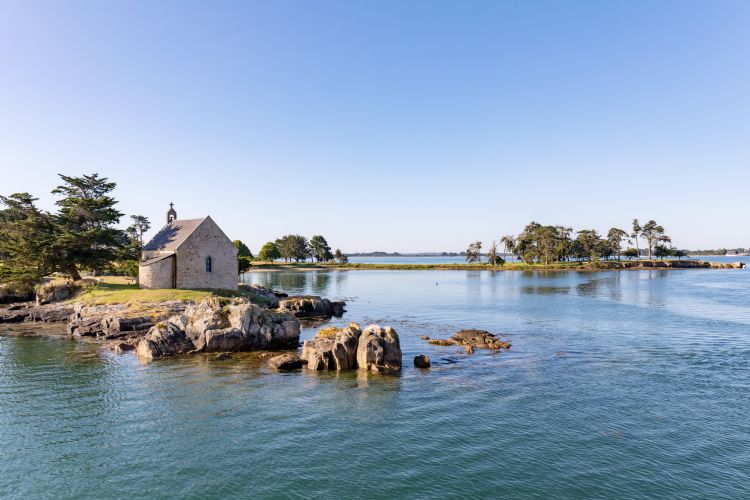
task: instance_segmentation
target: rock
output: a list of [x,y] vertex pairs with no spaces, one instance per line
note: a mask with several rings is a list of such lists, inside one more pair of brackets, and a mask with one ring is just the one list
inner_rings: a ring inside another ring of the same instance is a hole
[[71,299],[87,288],[94,287],[100,283],[94,279],[82,279],[77,281],[53,281],[39,285],[36,289],[36,301],[38,305],[47,304]]
[[392,327],[387,327],[383,328],[378,325],[370,325],[363,331],[359,340],[357,352],[357,364],[359,368],[378,372],[399,371],[402,366],[402,355],[398,335]]
[[185,332],[176,325],[172,323],[160,323],[151,328],[145,338],[141,339],[136,348],[136,353],[140,358],[148,360],[158,357],[177,354],[183,354],[195,350],[195,346],[187,336]]
[[290,313],[268,311],[244,299],[236,299],[223,302],[217,299],[210,299],[188,307],[183,315],[170,319],[171,322],[178,322],[185,331],[197,349],[208,352],[274,349],[297,346],[299,341],[300,329],[299,323]]
[[431,366],[431,362],[429,356],[422,354],[421,354],[414,357],[414,366],[418,368],[422,368],[425,369],[430,367]]
[[270,311],[252,303],[246,298],[230,299],[211,298],[188,306],[183,313],[172,316],[168,321],[157,324],[138,345],[138,353],[144,357],[156,357],[162,355],[195,352],[230,352],[295,347],[299,344],[300,324],[290,313]]
[[115,344],[114,345],[113,350],[118,354],[122,354],[135,350],[136,346],[130,343],[124,342],[119,342]]
[[343,301],[334,301],[316,296],[297,296],[283,299],[279,301],[279,308],[292,312],[296,318],[334,317],[341,317],[345,311],[344,307],[347,304]]
[[32,301],[34,298],[34,291],[30,289],[23,291],[13,289],[5,285],[0,285],[0,304],[24,302]]
[[274,309],[279,307],[279,300],[280,296],[286,297],[287,295],[281,292],[277,292],[256,284],[240,284],[238,288],[240,292],[246,294],[251,301],[257,305],[259,305]]
[[470,345],[463,345],[464,349],[467,354],[473,354],[474,352],[474,347]]
[[301,359],[306,361],[308,369],[317,370],[348,370],[357,368],[357,350],[360,337],[362,333],[360,327],[357,323],[351,323],[346,327],[341,329],[330,327],[320,330],[313,339],[304,342]]
[[423,335],[419,337],[421,338],[419,339],[426,340],[430,340],[430,336],[424,335]]
[[219,352],[213,359],[218,361],[231,359],[231,354],[226,352]]
[[33,302],[26,302],[24,303],[19,303],[8,306],[0,307],[0,323],[38,322],[58,322],[67,321],[73,312],[73,307],[66,304],[37,305]]
[[432,345],[443,346],[447,346],[456,345],[456,344],[453,340],[447,339],[431,339],[427,342]]
[[[140,304],[137,309],[133,309],[127,304],[88,305],[80,303],[76,304],[70,317],[68,327],[69,333],[74,336],[90,336],[107,340],[127,338],[138,339],[146,335],[155,323],[168,320],[171,316],[181,313],[190,303],[186,301],[166,301],[152,304]],[[56,305],[51,304],[43,307],[51,307]]]
[[473,353],[473,348],[494,349],[508,349],[512,346],[509,342],[503,341],[495,335],[483,330],[469,329],[471,330],[460,330],[447,339],[434,339],[428,340],[428,344],[440,346],[449,346],[453,345],[467,347],[472,347],[471,351],[466,349],[469,354]]
[[509,349],[511,344],[501,340],[495,335],[483,330],[461,330],[450,337],[457,345],[467,345],[472,347],[490,349],[501,349],[499,348]]
[[273,357],[268,360],[268,364],[273,368],[280,371],[290,371],[300,369],[302,368],[303,362],[301,358],[295,355],[289,354],[283,354],[278,356]]

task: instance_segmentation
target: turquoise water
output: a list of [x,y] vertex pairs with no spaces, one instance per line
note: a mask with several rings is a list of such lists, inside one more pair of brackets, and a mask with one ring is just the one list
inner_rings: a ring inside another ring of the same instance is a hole
[[[57,497],[332,498],[662,497],[748,498],[750,485],[750,270],[686,270],[578,273],[423,271],[268,272],[246,275],[247,280],[297,293],[313,293],[348,300],[348,312],[336,324],[352,321],[389,323],[400,333],[406,366],[400,376],[304,373],[274,374],[250,356],[220,362],[201,356],[142,364],[132,355],[116,356],[85,343],[37,336],[0,336],[0,497],[46,498]],[[514,342],[510,352],[466,354],[456,348],[428,346],[419,336],[441,337],[468,326],[504,334]],[[435,365],[423,373],[408,363],[416,353],[429,353]]]

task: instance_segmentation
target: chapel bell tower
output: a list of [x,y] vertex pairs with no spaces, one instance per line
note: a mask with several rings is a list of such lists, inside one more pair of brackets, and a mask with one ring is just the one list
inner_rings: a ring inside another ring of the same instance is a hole
[[170,202],[170,208],[168,212],[167,213],[167,224],[171,223],[177,219],[177,214],[173,207],[173,203]]

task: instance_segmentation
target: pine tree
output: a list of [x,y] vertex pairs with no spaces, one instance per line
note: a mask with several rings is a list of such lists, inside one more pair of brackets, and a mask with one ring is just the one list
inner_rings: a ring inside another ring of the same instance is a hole
[[114,207],[118,203],[110,194],[117,184],[96,174],[79,177],[59,176],[65,182],[51,192],[63,197],[55,203],[61,208],[55,218],[60,232],[56,244],[61,260],[61,269],[73,279],[80,279],[80,270],[85,268],[97,272],[114,260],[127,244],[128,239],[124,232],[114,227],[123,215]]

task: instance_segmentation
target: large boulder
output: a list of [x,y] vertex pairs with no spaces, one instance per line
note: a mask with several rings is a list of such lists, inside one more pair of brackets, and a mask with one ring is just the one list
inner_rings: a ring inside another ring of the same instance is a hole
[[[290,313],[270,311],[262,308],[243,298],[229,300],[214,298],[190,305],[183,312],[169,319],[169,324],[183,332],[192,345],[192,350],[204,352],[226,352],[295,347],[299,344],[300,324]],[[147,337],[139,345],[143,344],[157,327],[154,327]]]
[[313,339],[304,342],[301,358],[307,362],[308,369],[317,370],[348,370],[357,368],[357,360],[356,356],[359,339],[362,333],[358,324],[350,323],[347,327],[339,329],[334,327],[330,327],[320,330]]
[[170,322],[156,324],[138,344],[136,350],[136,354],[143,359],[151,359],[163,356],[188,353],[195,350],[195,346],[187,336],[184,330],[177,324]]
[[402,366],[402,356],[400,345],[399,338],[395,330],[391,327],[381,327],[378,325],[370,325],[363,331],[359,340],[357,352],[357,363],[359,368],[379,372],[399,371]]
[[328,299],[317,296],[296,296],[285,298],[279,301],[279,308],[289,311],[297,318],[341,317],[345,311],[344,307],[347,304],[343,301],[332,301]]
[[296,355],[288,354],[283,354],[278,356],[273,357],[268,360],[268,364],[273,368],[279,371],[290,371],[294,370],[301,369],[304,363],[302,359]]

